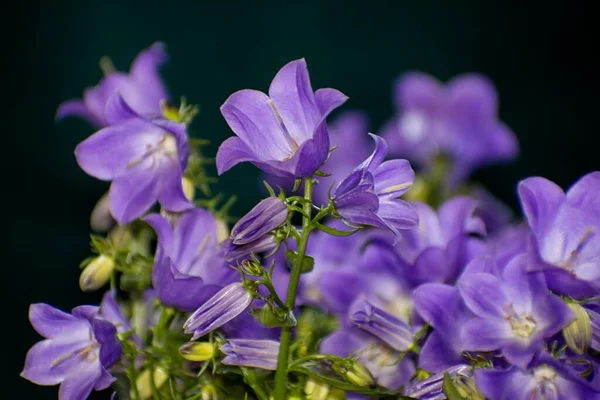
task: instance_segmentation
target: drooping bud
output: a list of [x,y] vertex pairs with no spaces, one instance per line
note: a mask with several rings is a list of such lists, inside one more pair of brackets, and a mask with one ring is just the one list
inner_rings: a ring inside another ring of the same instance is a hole
[[210,360],[214,356],[216,351],[216,347],[213,343],[205,342],[191,342],[183,345],[179,348],[179,352],[183,358],[189,361],[200,362]]
[[108,282],[113,272],[115,264],[111,256],[104,255],[100,255],[90,262],[84,269],[80,276],[79,282],[81,290],[86,291],[92,291],[100,288]]
[[185,177],[183,178],[182,179],[182,185],[184,193],[187,199],[191,201],[193,201],[195,197],[195,193],[196,191],[195,186],[192,180],[186,177]]
[[259,368],[273,371],[277,369],[277,359],[279,352],[279,342],[271,340],[235,339],[231,339],[219,348],[226,356],[221,362],[226,365],[233,365]]
[[236,245],[244,245],[259,240],[265,235],[282,225],[286,220],[288,216],[288,212],[287,207],[283,201],[276,197],[270,197],[260,202],[247,214],[239,220],[232,229],[231,234],[232,243]]
[[[160,367],[154,368],[153,376],[151,377],[150,369],[145,370],[137,377],[136,382],[137,390],[139,394],[139,399],[144,400],[148,399],[152,397],[152,384],[159,390],[165,383],[169,377],[168,373]],[[130,398],[135,398],[132,394]],[[153,379],[153,382],[150,380]]]
[[375,380],[371,373],[363,363],[354,359],[343,359],[341,360],[337,360],[332,363],[333,370],[340,376],[352,384],[361,387],[369,387],[375,385]]
[[585,308],[578,304],[569,302],[568,305],[576,317],[563,329],[563,335],[568,346],[572,351],[579,355],[585,354],[590,346],[592,341],[592,326],[589,314],[587,313]]
[[235,282],[225,287],[218,292],[193,313],[184,324],[185,333],[193,334],[192,341],[220,327],[240,314],[248,308],[252,302],[253,297],[246,288],[243,282]]

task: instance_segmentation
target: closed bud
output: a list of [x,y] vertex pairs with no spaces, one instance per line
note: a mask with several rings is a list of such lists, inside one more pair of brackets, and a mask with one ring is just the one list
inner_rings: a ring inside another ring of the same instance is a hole
[[[154,386],[159,389],[164,385],[167,380],[169,376],[165,370],[159,367],[154,369],[153,377],[151,377],[150,369],[145,370],[137,377],[136,381],[136,385],[139,395],[139,399],[142,400],[148,399],[152,397],[152,383],[151,379],[153,379]],[[134,396],[132,395],[129,397],[134,398]]]
[[592,327],[589,315],[583,307],[576,303],[568,303],[569,308],[573,311],[575,317],[563,330],[563,335],[568,346],[572,351],[579,355],[585,354],[590,346],[592,339],[593,332],[592,331]]
[[195,190],[196,192],[195,186],[192,180],[186,177],[182,178],[182,183],[183,191],[185,195],[188,200],[193,201],[195,197]]
[[375,381],[371,373],[363,363],[357,360],[351,359],[346,359],[339,361],[335,361],[332,366],[335,371],[353,385],[361,387],[369,387],[375,385]]
[[203,400],[218,400],[219,398],[217,389],[214,385],[210,384],[203,386],[201,390],[201,395],[200,399]]
[[96,290],[106,284],[112,275],[114,268],[114,261],[111,256],[104,255],[100,255],[90,262],[84,269],[80,276],[79,282],[81,290],[88,291]]
[[263,276],[265,273],[265,271],[261,264],[254,258],[250,260],[246,260],[242,261],[241,265],[242,271],[248,275],[259,277]]
[[306,383],[304,389],[306,396],[306,400],[344,400],[345,398],[344,392],[338,389],[333,388],[326,384],[315,379],[309,378]]
[[178,349],[180,353],[183,358],[189,361],[199,362],[206,361],[212,359],[215,354],[216,350],[216,346],[214,344],[206,342],[191,342],[183,345]]

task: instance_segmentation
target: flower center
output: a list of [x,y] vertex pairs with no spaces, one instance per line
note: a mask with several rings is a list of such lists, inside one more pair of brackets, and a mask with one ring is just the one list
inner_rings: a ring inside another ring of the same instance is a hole
[[151,163],[150,167],[154,169],[161,166],[166,156],[168,162],[176,162],[178,151],[177,141],[173,135],[165,132],[158,142],[154,144],[150,143],[146,144],[146,151],[144,154],[128,163],[126,167],[133,167],[144,162],[148,159],[151,159]]
[[507,305],[505,308],[507,309],[507,313],[505,317],[509,323],[515,335],[522,338],[529,338],[533,333],[536,329],[537,325],[535,320],[530,315],[526,314],[517,314],[513,309],[512,305]]
[[593,237],[596,232],[594,227],[590,226],[586,230],[582,236],[574,250],[571,251],[566,259],[563,263],[559,264],[562,268],[574,275],[576,275],[573,265],[577,263],[579,255],[583,249],[583,248],[589,241],[591,237]]
[[553,381],[556,376],[556,371],[552,368],[546,364],[534,368],[533,373],[535,378],[537,382],[549,381]]
[[427,122],[425,116],[420,113],[416,112],[409,112],[404,114],[400,121],[400,128],[403,136],[408,142],[415,143],[424,138],[425,132]]

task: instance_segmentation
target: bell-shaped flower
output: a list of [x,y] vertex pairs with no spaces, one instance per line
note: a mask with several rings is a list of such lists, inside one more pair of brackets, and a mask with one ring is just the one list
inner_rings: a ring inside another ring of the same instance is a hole
[[376,145],[373,153],[336,186],[332,198],[336,211],[347,224],[375,226],[389,229],[398,236],[399,230],[415,227],[418,221],[418,217],[415,210],[409,203],[397,198],[409,190],[414,180],[414,172],[407,160],[395,160],[383,161],[387,152],[387,146],[384,140],[376,135],[370,134]]
[[546,354],[542,355],[533,360],[528,369],[514,366],[504,369],[475,369],[475,381],[479,390],[490,400],[529,400],[533,399],[580,400],[600,400],[600,391],[592,385]]
[[389,142],[391,155],[409,158],[422,168],[430,168],[439,156],[449,157],[451,162],[450,179],[452,183],[458,183],[468,177],[474,169],[489,164],[511,160],[517,156],[518,145],[515,135],[507,126],[498,120],[498,102],[496,90],[489,80],[479,75],[469,74],[456,77],[445,86],[432,77],[422,73],[408,73],[400,78],[395,86],[394,101],[399,113],[384,126],[382,136]]
[[325,119],[331,111],[343,104],[348,98],[336,89],[320,89],[313,93],[305,60],[301,59],[290,62],[279,71],[271,83],[268,95],[256,90],[241,90],[231,95],[221,107],[221,112],[232,130],[238,136],[229,138],[221,144],[216,159],[218,173],[222,174],[238,163],[248,161],[268,174],[281,177],[297,178],[311,176],[326,160],[330,148],[329,136]]
[[117,379],[110,374],[109,369],[121,356],[122,348],[116,336],[116,328],[109,322],[98,318],[98,307],[80,306],[73,309],[71,315],[44,304],[39,303],[30,305],[29,318],[36,331],[46,339],[29,349],[21,376],[39,385],[60,385],[59,400],[77,400],[86,399],[93,390],[102,390],[107,388]]
[[519,184],[518,191],[524,213],[533,235],[532,258],[530,265],[532,269],[543,270],[550,290],[573,297],[580,298],[596,295],[600,289],[600,202],[597,195],[600,191],[600,170],[583,176],[565,193],[559,186],[544,178],[538,177],[528,178]]
[[218,245],[218,228],[216,218],[207,210],[196,208],[183,214],[176,223],[174,227],[162,216],[157,214],[150,215],[144,219],[154,228],[158,236],[158,243],[152,275],[153,285],[159,298],[164,304],[178,308],[185,311],[194,311],[208,299],[228,283],[235,281],[238,276],[236,272],[228,266]]
[[88,88],[84,91],[83,98],[66,101],[59,106],[56,117],[60,119],[69,116],[78,116],[86,120],[97,128],[101,128],[114,123],[105,113],[106,106],[110,98],[117,92],[121,94],[126,102],[136,113],[149,117],[154,117],[161,114],[161,101],[169,99],[168,93],[159,73],[159,68],[169,60],[163,43],[157,42],[147,49],[143,50],[135,59],[128,74],[117,71],[105,71],[106,75],[97,86]]
[[253,300],[252,294],[248,291],[243,282],[235,282],[226,286],[205,302],[188,318],[184,325],[184,331],[188,334],[193,334],[192,341],[222,326],[244,312],[251,304]]
[[225,240],[221,245],[222,249],[227,260],[234,260],[244,258],[252,253],[256,254],[262,252],[275,249],[276,242],[271,232],[284,224],[288,217],[288,212],[286,204],[280,199],[276,197],[270,197],[263,200],[258,204],[235,224],[231,231],[230,238]]
[[222,359],[222,364],[229,365],[259,368],[272,371],[276,370],[280,344],[276,341],[272,340],[246,339],[230,339],[224,344],[220,346],[220,350],[226,357]]
[[189,148],[185,124],[181,124],[162,118],[148,119],[141,116],[130,108],[119,93],[115,93],[109,100],[106,109],[106,117],[113,125],[100,130],[77,146],[75,153],[79,166],[88,174],[102,180],[112,181],[109,193],[111,213],[118,222],[127,223],[139,218],[158,200],[162,207],[168,211],[181,212],[193,206],[183,193],[182,176],[188,161]]

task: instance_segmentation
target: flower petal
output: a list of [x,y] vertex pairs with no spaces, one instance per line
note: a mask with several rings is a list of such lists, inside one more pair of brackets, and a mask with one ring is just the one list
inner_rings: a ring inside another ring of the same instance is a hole
[[417,72],[411,72],[403,75],[397,82],[395,86],[395,91],[394,98],[396,107],[404,110],[419,109],[423,109],[429,111],[436,111],[442,105],[445,98],[445,89],[441,83],[434,78],[426,74]]
[[254,160],[255,156],[250,148],[245,144],[243,140],[238,137],[230,137],[219,146],[216,157],[216,163],[218,174],[221,175],[228,170],[239,163]]
[[74,100],[69,100],[62,103],[59,106],[56,113],[56,119],[59,121],[69,116],[77,116],[88,121],[92,125],[100,129],[104,124],[101,120],[88,109],[86,105],[82,100],[78,99],[72,99]]
[[477,317],[468,321],[463,328],[461,338],[463,350],[474,351],[492,351],[500,348],[510,341],[516,339],[510,328],[509,324],[506,320],[498,319],[486,319]]
[[102,376],[102,370],[99,361],[94,362],[83,362],[77,369],[77,373],[72,374],[66,379],[62,383],[59,390],[59,400],[78,400],[87,399],[98,381]]
[[396,160],[389,160],[384,162],[373,172],[375,184],[375,190],[378,196],[384,196],[387,198],[395,198],[399,197],[408,191],[414,182],[415,175],[408,160],[394,159]]
[[460,349],[453,346],[451,342],[445,340],[443,334],[434,330],[429,336],[424,344],[419,356],[419,367],[430,372],[435,373],[443,371],[455,365],[466,362],[459,354]]
[[331,111],[345,103],[348,99],[348,97],[337,89],[327,88],[320,88],[315,93],[315,100],[319,110],[321,114],[321,118],[328,115]]
[[155,172],[143,165],[138,165],[126,175],[116,178],[112,183],[109,192],[112,216],[120,223],[128,223],[140,217],[154,204],[157,199],[155,192],[156,184],[156,177]]
[[104,113],[105,115],[105,119],[108,125],[116,125],[124,122],[129,120],[133,118],[139,118],[138,114],[128,105],[120,93],[117,91],[109,98],[106,104]]
[[31,304],[29,310],[29,320],[36,331],[41,335],[47,338],[52,338],[63,335],[66,333],[78,333],[89,329],[90,325],[85,321],[77,318],[53,307],[43,303]]
[[463,277],[458,285],[460,292],[465,303],[470,310],[477,315],[484,318],[502,318],[506,311],[503,308],[504,304],[509,303],[511,299],[507,299],[502,291],[502,283],[499,278],[491,274],[485,273],[473,273]]
[[531,228],[536,234],[544,230],[547,225],[551,223],[560,205],[565,200],[565,195],[562,189],[554,183],[542,177],[532,177],[521,181],[518,185],[518,191],[523,211]]

